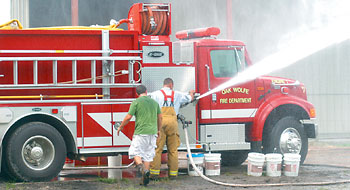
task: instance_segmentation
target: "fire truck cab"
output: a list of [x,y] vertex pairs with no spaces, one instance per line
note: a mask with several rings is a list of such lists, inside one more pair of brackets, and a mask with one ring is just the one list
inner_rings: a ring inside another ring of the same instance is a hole
[[[170,4],[151,4],[137,3],[130,9],[128,18],[104,27],[89,27],[18,29],[19,25],[12,22],[0,32],[0,119],[1,171],[13,178],[24,181],[39,181],[53,179],[61,170],[66,158],[79,159],[83,156],[107,156],[127,153],[134,130],[134,120],[127,125],[118,137],[114,124],[123,120],[132,101],[136,98],[135,87],[143,83],[150,92],[160,89],[165,78],[170,77],[174,80],[174,90],[185,92],[194,89],[198,94],[203,94],[225,82],[252,65],[249,59],[245,45],[238,41],[216,39],[221,30],[214,27],[182,31],[175,34],[179,41],[171,42],[169,36],[171,32],[171,13]],[[277,77],[263,76],[239,85],[226,88],[183,107],[179,112],[192,122],[189,128],[191,149],[195,151],[206,151],[221,152],[223,165],[237,165],[243,163],[249,151],[262,152],[299,153],[304,161],[308,147],[308,138],[316,138],[315,111],[313,105],[307,101],[305,86],[298,81]],[[128,30],[117,29],[121,23],[128,23]],[[185,142],[182,127],[179,123],[181,140]],[[178,149],[186,149],[183,142]]]

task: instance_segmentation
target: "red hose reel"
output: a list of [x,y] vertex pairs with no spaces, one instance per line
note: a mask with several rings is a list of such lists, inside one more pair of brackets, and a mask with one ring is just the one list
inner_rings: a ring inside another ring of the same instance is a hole
[[150,4],[138,3],[133,5],[130,9],[129,13],[128,18],[131,22],[128,23],[128,29],[137,31],[141,34],[148,35],[165,35],[167,36],[171,34],[171,17],[170,4]]

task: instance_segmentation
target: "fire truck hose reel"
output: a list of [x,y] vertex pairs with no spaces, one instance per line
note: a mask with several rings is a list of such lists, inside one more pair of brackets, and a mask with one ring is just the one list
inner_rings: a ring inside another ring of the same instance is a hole
[[141,16],[142,18],[142,33],[148,35],[165,35],[167,26],[168,25],[167,18],[167,14],[166,12],[158,11],[152,11],[152,8],[159,8],[157,7],[150,7],[148,6],[146,7],[148,11],[142,12]]

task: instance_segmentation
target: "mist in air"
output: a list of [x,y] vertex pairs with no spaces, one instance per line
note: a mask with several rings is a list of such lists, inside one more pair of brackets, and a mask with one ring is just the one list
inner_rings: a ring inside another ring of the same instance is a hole
[[[298,35],[292,34],[293,37],[288,39],[275,53],[270,54],[240,73],[239,73],[234,77],[226,82],[207,92],[198,97],[197,99],[205,97],[211,94],[222,90],[226,88],[244,83],[266,74],[280,70],[289,66],[317,52],[330,46],[344,41],[350,39],[350,26],[347,24],[350,19],[350,13],[340,11],[350,4],[343,1],[337,5],[338,15],[328,15],[327,22],[316,20],[317,27],[313,26],[313,29],[307,29],[302,33],[298,32]],[[328,6],[327,4],[323,4],[324,6]]]

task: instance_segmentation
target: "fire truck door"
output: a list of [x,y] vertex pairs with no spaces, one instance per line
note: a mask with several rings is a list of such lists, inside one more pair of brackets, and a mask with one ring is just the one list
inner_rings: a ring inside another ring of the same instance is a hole
[[87,103],[83,104],[83,123],[82,144],[83,148],[106,148],[116,146],[129,146],[130,144],[134,129],[134,117],[131,121],[118,136],[117,131],[114,127],[115,122],[120,122],[123,120],[127,113],[131,102],[110,102],[108,103]]
[[[119,135],[118,137],[117,133],[117,130],[113,127],[112,131],[113,139],[113,146],[119,146],[117,147],[124,146],[130,146],[135,127],[135,117],[133,116],[131,120],[124,128]],[[127,114],[130,106],[130,102],[124,102],[126,103],[122,103],[114,104],[112,106],[112,123],[120,122],[121,123],[124,118]]]
[[82,111],[83,111],[83,123],[82,130],[83,128],[82,137],[82,148],[93,148],[112,147],[112,131],[113,133],[112,126],[111,120],[112,121],[111,111],[112,109],[111,104],[89,103],[84,103]]
[[[200,102],[201,117],[202,123],[230,123],[245,122],[253,118],[256,110],[255,103],[256,105],[255,94],[255,81],[250,81],[243,84],[239,84],[219,91],[209,96],[204,104]],[[205,47],[199,48],[199,54],[208,56],[199,56],[199,63],[201,68],[202,74],[206,80],[200,80],[202,84],[199,85],[201,94],[208,90],[213,89],[234,77],[246,67],[246,63],[244,53],[244,48],[239,46],[232,46],[228,47]]]

